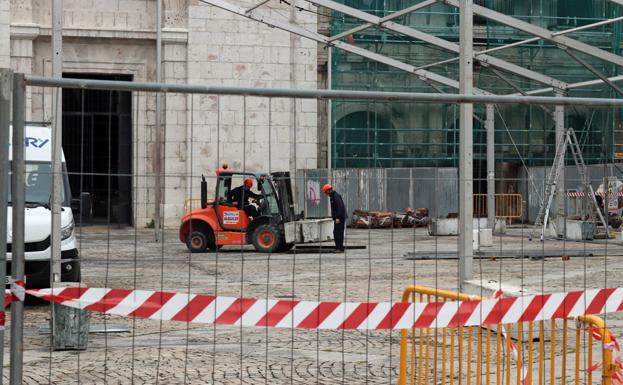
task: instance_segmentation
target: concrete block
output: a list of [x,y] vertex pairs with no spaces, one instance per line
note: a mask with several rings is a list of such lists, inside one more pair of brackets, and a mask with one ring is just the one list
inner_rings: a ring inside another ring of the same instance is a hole
[[473,240],[474,250],[478,250],[482,247],[489,247],[493,246],[493,238],[491,229],[473,229]]
[[502,219],[496,219],[495,222],[494,229],[494,233],[499,234],[505,234],[506,232],[506,220]]
[[567,220],[565,228],[565,236],[567,240],[573,240],[577,241],[586,240],[592,240],[593,238],[594,225],[591,223],[583,221],[571,220]]
[[[433,218],[430,223],[428,229],[430,235],[437,235],[441,236],[458,235],[458,226],[459,222],[458,218]],[[486,229],[486,218],[474,218],[473,223],[473,229]]]
[[310,219],[285,223],[285,234],[287,243],[301,243],[320,242],[333,240],[333,222],[331,218],[326,218],[322,219]]

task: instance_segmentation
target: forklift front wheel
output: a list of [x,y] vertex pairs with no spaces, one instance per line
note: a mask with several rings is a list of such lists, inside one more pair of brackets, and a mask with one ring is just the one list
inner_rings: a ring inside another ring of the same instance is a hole
[[277,227],[268,224],[264,224],[257,227],[253,233],[253,244],[256,250],[262,252],[274,252],[280,249],[282,241],[281,233]]
[[187,240],[187,246],[190,251],[194,253],[200,253],[205,252],[208,247],[208,243],[206,235],[200,231],[193,231],[188,235]]

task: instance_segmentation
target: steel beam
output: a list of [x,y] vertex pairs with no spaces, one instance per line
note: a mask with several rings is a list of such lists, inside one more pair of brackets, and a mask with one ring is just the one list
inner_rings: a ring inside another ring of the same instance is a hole
[[259,3],[247,9],[245,12],[248,13],[256,9],[269,2],[271,0],[264,0]]
[[487,149],[486,153],[487,173],[487,227],[492,229],[493,232],[495,225],[496,211],[495,204],[495,106],[489,103],[486,107],[486,118],[485,122],[486,134],[486,143]]
[[[597,58],[619,66],[623,66],[623,57],[601,49],[597,48],[593,46],[565,36],[556,35],[552,32],[546,29],[490,9],[475,4],[473,7],[474,14],[525,32],[543,39],[553,42],[562,47],[571,48]],[[440,0],[441,2],[458,8],[460,4],[460,0]]]
[[[426,0],[412,6],[411,6],[387,16],[381,18],[380,23],[381,26],[386,22],[397,18],[414,12],[421,9],[437,3],[437,0]],[[360,32],[372,27],[376,24],[370,23],[366,23],[359,26],[353,28],[349,30],[336,35],[330,37],[329,41],[337,40],[354,33]]]
[[[609,24],[620,21],[623,21],[623,16],[615,18],[604,20],[597,22],[577,27],[555,32],[551,35],[556,36],[565,35],[570,33],[593,28]],[[494,52],[539,41],[541,38],[537,37],[535,38],[531,38],[484,50],[480,51],[475,51],[475,55],[477,56]],[[453,58],[444,60],[418,67],[418,69],[425,69],[457,61],[459,60],[458,56]]]
[[[459,54],[459,45],[454,43],[420,31],[404,25],[389,21],[384,22],[381,18],[351,7],[336,2],[331,0],[308,0],[313,3],[326,8],[334,10],[377,26],[382,27],[391,31],[420,40],[435,46]],[[562,89],[566,88],[566,83],[535,71],[527,69],[501,59],[496,58],[486,54],[476,52],[476,59],[486,65],[491,65],[498,68],[538,82],[543,84]]]
[[[574,83],[568,84],[567,90],[575,89],[597,85],[604,84],[604,80],[600,79],[595,79],[591,80]],[[555,90],[550,87],[546,88],[538,89],[536,90],[526,91],[526,95],[529,96],[536,95],[540,95],[546,93],[554,92]],[[623,75],[619,75],[615,76],[606,78],[611,82],[618,82],[623,81]],[[506,95],[509,96],[513,96],[520,95],[517,93]]]
[[215,94],[224,95],[245,95],[249,96],[326,99],[359,100],[399,100],[429,103],[509,104],[560,105],[569,106],[576,105],[583,106],[617,108],[623,107],[623,99],[604,98],[568,97],[553,97],[479,94],[475,95],[404,92],[362,91],[303,89],[264,88],[178,84],[114,81],[86,79],[56,79],[48,77],[25,75],[27,85],[41,87],[57,87],[79,89],[88,89],[176,93]]
[[[499,71],[494,68],[491,68],[491,71],[499,78],[506,83],[517,92],[522,95],[525,96],[527,95],[525,91],[523,90],[512,81]],[[546,107],[542,105],[538,106],[545,111],[547,113],[551,115],[552,113],[553,112]]]
[[[462,287],[465,281],[472,279],[473,247],[473,115],[473,104],[464,103],[460,105],[459,162],[459,233],[458,246],[459,268],[459,281]],[[462,0],[460,8],[460,60],[459,64],[460,82],[460,93],[467,95],[472,94],[473,88],[473,0]]]
[[564,51],[576,61],[587,69],[592,73],[602,80],[603,82],[609,86],[621,96],[623,96],[623,90],[619,87],[613,82],[608,79],[608,77],[594,67],[589,63],[584,60],[571,50],[567,49]]
[[[328,37],[305,29],[297,25],[263,16],[257,15],[252,12],[246,13],[246,10],[223,0],[199,0],[202,2],[250,19],[267,25],[271,27],[277,28],[323,44],[337,48],[368,59],[374,61],[417,75],[421,77],[455,89],[459,88],[458,81],[437,74],[426,70],[418,70],[416,67],[374,52],[349,44],[339,41],[329,41]],[[483,95],[491,93],[475,88],[474,93]]]

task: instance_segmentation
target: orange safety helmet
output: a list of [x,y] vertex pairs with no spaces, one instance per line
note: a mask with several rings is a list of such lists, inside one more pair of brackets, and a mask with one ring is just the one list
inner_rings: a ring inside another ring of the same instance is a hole
[[322,192],[326,194],[327,193],[332,190],[333,190],[333,189],[332,185],[327,183],[328,184],[325,184],[322,188]]
[[244,180],[244,185],[248,188],[252,188],[253,186],[253,181],[250,179],[248,178]]

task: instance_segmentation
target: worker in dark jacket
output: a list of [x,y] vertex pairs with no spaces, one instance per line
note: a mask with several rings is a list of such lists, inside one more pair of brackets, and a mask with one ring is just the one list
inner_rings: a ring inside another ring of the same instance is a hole
[[227,194],[227,199],[228,203],[234,204],[239,209],[244,209],[247,216],[255,218],[259,215],[256,207],[250,204],[249,199],[258,199],[262,197],[262,196],[251,191],[251,187],[253,186],[253,181],[250,179],[245,179],[243,185],[233,189]]
[[345,222],[347,217],[345,205],[340,194],[337,193],[330,184],[325,184],[322,189],[323,193],[329,196],[331,205],[331,214],[334,221],[334,230],[333,234],[337,253],[344,253],[344,238]]

